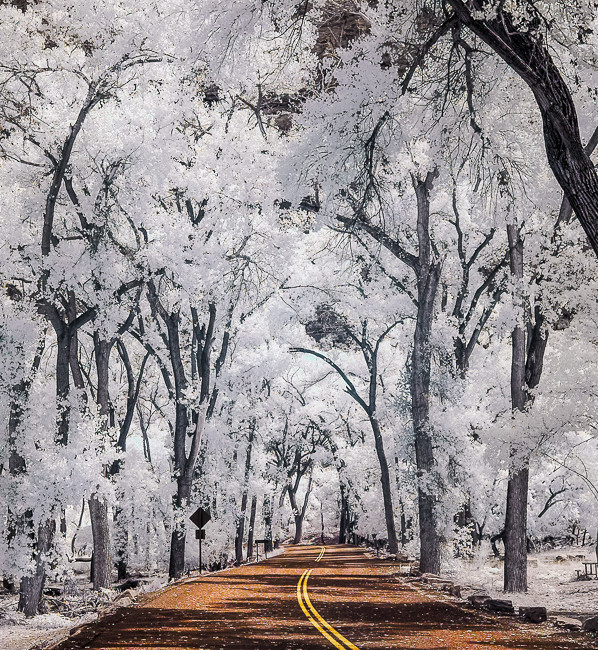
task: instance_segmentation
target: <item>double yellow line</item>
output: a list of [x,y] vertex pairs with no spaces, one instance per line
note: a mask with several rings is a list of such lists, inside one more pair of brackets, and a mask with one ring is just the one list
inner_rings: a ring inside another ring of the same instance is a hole
[[[356,646],[347,639],[328,623],[317,611],[310,600],[307,589],[307,583],[313,569],[304,571],[299,580],[297,587],[297,598],[301,608],[307,618],[310,622],[333,646],[339,650],[359,650]],[[317,563],[321,560],[325,552],[325,547],[324,546],[316,560]]]

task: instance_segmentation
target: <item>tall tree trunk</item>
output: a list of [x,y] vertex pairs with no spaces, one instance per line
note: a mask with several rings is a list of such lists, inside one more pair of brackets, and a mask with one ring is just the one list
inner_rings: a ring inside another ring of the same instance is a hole
[[[8,427],[8,447],[9,453],[8,468],[10,476],[17,476],[26,472],[26,463],[25,459],[18,450],[18,439],[29,396],[32,383],[41,363],[41,358],[45,348],[46,331],[44,331],[37,348],[30,372],[12,389]],[[31,513],[14,512],[9,502],[7,512],[7,529],[6,542],[9,547],[12,541],[23,527],[26,519]],[[16,584],[13,576],[5,574],[3,578],[3,586],[11,592],[16,592]]]
[[246,488],[242,495],[240,512],[237,519],[237,523],[235,541],[235,559],[238,564],[243,563],[243,547],[245,523],[247,504],[248,496]]
[[345,493],[345,487],[341,482],[340,489],[340,510],[339,533],[339,544],[347,544],[347,531],[348,509],[348,501],[347,497]]
[[[93,589],[98,590],[111,587],[111,579],[110,537],[108,511],[108,506],[104,498],[95,493],[89,498],[89,507],[93,540]],[[96,396],[100,415],[103,419],[101,427],[105,433],[108,428],[108,420],[110,412],[109,381],[109,361],[113,342],[101,339],[97,333],[94,333],[94,343],[97,377],[97,391]],[[106,467],[102,472],[106,475]]]
[[418,498],[420,541],[420,570],[425,573],[432,573],[436,574],[440,572],[440,538],[437,527],[435,508],[436,495],[432,492],[430,479],[435,469],[435,462],[430,421],[430,397],[429,393],[431,370],[430,341],[434,310],[434,304],[440,278],[440,264],[432,260],[429,227],[429,195],[435,174],[429,172],[425,181],[414,181],[418,207],[418,229],[419,252],[417,268],[418,305],[412,357],[411,385],[412,416],[415,440],[416,462],[418,474],[421,480],[418,485]]
[[177,493],[175,501],[175,520],[172,528],[169,567],[169,577],[172,579],[177,579],[183,575],[185,566],[186,522],[182,519],[184,510],[188,504],[191,492],[191,482],[186,480],[183,476],[177,480]]
[[[51,321],[55,331],[57,342],[56,365],[56,401],[58,413],[56,427],[56,445],[66,445],[68,441],[69,431],[70,409],[69,405],[70,381],[69,368],[71,332],[69,326],[54,312]],[[21,580],[20,585],[19,611],[23,611],[28,616],[33,616],[43,609],[42,598],[46,575],[46,556],[51,547],[55,530],[55,523],[52,518],[41,522],[38,528],[38,536],[34,546],[34,556],[35,570],[33,575],[25,577]]]
[[128,568],[128,553],[129,533],[122,509],[117,506],[113,508],[113,519],[114,541],[116,559],[117,579],[119,581],[125,580],[129,575]]
[[265,544],[265,551],[272,551],[272,537],[273,539],[272,520],[273,515],[272,508],[272,499],[270,495],[265,495],[262,510],[264,530],[264,538],[267,540]]
[[111,581],[110,541],[108,519],[108,507],[105,499],[101,498],[97,494],[93,494],[88,501],[92,529],[93,541],[93,589],[97,590],[110,587]]
[[251,467],[251,461],[252,449],[255,432],[255,420],[252,420],[250,424],[244,472],[243,489],[240,512],[238,516],[235,543],[235,555],[237,563],[243,563],[243,546],[245,523],[248,495],[248,485]]
[[301,543],[303,531],[303,525],[304,519],[302,515],[299,513],[294,515],[295,531],[293,540],[293,544],[297,544]]
[[33,575],[21,578],[20,591],[20,596],[18,606],[18,610],[23,612],[28,618],[42,612],[43,608],[42,601],[43,590],[46,578],[46,555],[50,551],[55,530],[55,522],[52,520],[47,520],[39,525],[38,529],[34,555],[35,569]]
[[257,496],[253,494],[251,502],[248,534],[247,547],[247,559],[249,560],[253,558],[254,535],[255,531],[255,525],[257,502]]
[[290,488],[288,490],[290,503],[294,514],[295,532],[293,542],[295,544],[299,544],[302,539],[304,520],[311,491],[312,485],[312,476],[310,472],[308,484],[304,498],[303,504],[301,508],[298,507],[296,496],[296,492]]
[[384,447],[382,434],[378,420],[375,416],[370,416],[370,423],[374,435],[376,451],[380,467],[382,492],[385,517],[389,548],[390,554],[396,554],[398,551],[398,542],[394,517],[394,509],[392,499],[392,493],[391,482],[388,464]]
[[[513,459],[508,480],[504,538],[505,550],[504,575],[504,589],[508,592],[527,592],[527,547],[526,543],[527,521],[527,510],[529,471],[526,459],[518,457],[517,448],[513,447],[511,451]],[[515,305],[520,311],[518,324],[512,331],[511,395],[513,411],[524,411],[527,402],[526,379],[526,354],[525,331],[523,323],[523,306],[519,297]],[[514,225],[507,225],[510,256],[510,268],[514,281],[521,281],[523,277],[523,245],[518,227]]]

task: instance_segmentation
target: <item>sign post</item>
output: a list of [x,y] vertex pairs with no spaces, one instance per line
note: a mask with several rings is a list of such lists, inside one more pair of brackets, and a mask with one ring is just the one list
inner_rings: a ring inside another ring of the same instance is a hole
[[197,526],[198,530],[196,530],[195,535],[199,542],[199,572],[202,573],[202,542],[205,538],[205,532],[202,528],[211,520],[211,515],[208,509],[199,508],[190,516],[190,520]]

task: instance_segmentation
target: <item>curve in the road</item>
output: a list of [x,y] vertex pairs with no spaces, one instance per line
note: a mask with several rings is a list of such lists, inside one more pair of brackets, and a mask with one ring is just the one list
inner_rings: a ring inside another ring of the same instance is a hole
[[[358,650],[360,649],[347,639],[324,619],[315,608],[310,600],[307,588],[307,583],[313,569],[309,569],[304,571],[299,580],[297,586],[297,599],[303,612],[312,625],[335,647],[339,650]],[[324,555],[326,549],[324,545],[315,561],[319,562]]]

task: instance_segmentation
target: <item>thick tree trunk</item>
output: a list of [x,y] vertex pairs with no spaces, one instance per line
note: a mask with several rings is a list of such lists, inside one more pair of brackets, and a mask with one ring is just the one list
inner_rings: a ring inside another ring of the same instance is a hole
[[527,546],[526,541],[527,521],[528,488],[529,470],[526,466],[518,470],[512,471],[508,482],[504,540],[505,550],[504,573],[504,591],[509,592],[527,592]]
[[295,532],[293,542],[294,544],[298,544],[302,541],[303,525],[304,517],[300,514],[296,514],[294,517],[295,528]]
[[264,530],[264,538],[267,540],[265,546],[266,546],[265,551],[272,551],[272,540],[273,536],[272,525],[272,500],[270,495],[266,495],[264,499],[262,511]]
[[243,547],[245,524],[246,513],[248,497],[248,485],[251,467],[251,461],[252,449],[255,433],[255,420],[252,420],[250,424],[244,472],[243,490],[241,502],[241,508],[237,522],[237,526],[235,542],[235,555],[237,563],[243,563]]
[[177,480],[177,493],[175,505],[175,519],[171,536],[171,543],[169,565],[169,579],[178,579],[183,575],[185,567],[185,550],[186,536],[185,521],[177,516],[188,504],[191,491],[191,482],[181,477]]
[[[527,588],[527,508],[529,472],[526,459],[517,458],[517,448],[513,446],[511,452],[513,459],[507,489],[504,542],[505,546],[504,579],[504,589],[508,592],[525,592]],[[512,411],[524,411],[528,398],[526,387],[526,352],[525,331],[523,323],[523,307],[521,298],[516,296],[515,305],[520,311],[519,322],[512,332],[511,395]],[[523,277],[523,245],[518,227],[514,225],[507,225],[507,231],[509,244],[511,273],[514,281],[521,281]]]
[[184,574],[185,560],[185,553],[186,535],[185,530],[175,526],[172,531],[171,538],[169,564],[169,579],[178,579]]
[[407,523],[404,508],[402,501],[400,501],[400,506],[401,510],[400,519],[401,541],[401,545],[404,547],[409,540],[407,534]]
[[55,529],[55,522],[52,520],[48,520],[39,525],[34,555],[35,569],[33,575],[21,578],[20,587],[20,596],[18,606],[18,610],[23,612],[27,617],[31,617],[43,612],[43,603],[42,599],[46,576],[46,555],[51,548]]
[[118,506],[113,509],[113,520],[114,540],[117,574],[117,581],[125,580],[129,575],[128,570],[128,543],[129,537],[127,528],[122,511]]
[[346,544],[347,542],[348,499],[345,493],[345,487],[341,482],[340,489],[340,510],[339,533],[339,544]]
[[243,563],[243,546],[246,514],[248,495],[246,490],[242,493],[241,506],[241,511],[238,517],[236,530],[235,543],[235,559],[238,564]]
[[88,502],[91,521],[93,540],[93,589],[98,590],[111,587],[111,580],[110,539],[108,521],[108,507],[106,501],[98,496],[97,494],[93,494]]
[[[532,90],[543,119],[547,159],[556,178],[580,222],[594,251],[598,255],[598,176],[594,166],[582,143],[574,101],[570,92],[551,56],[543,39],[543,29],[518,29],[508,11],[484,15],[484,10],[490,8],[492,4],[489,0],[476,0],[470,3],[463,0],[447,0],[461,21],[494,50],[523,80]],[[474,17],[473,11],[481,10],[482,17]],[[539,17],[533,16],[533,20],[541,21]]]
[[398,551],[398,542],[394,517],[394,510],[392,496],[391,482],[388,464],[384,447],[382,435],[378,420],[374,416],[370,416],[370,423],[374,435],[376,451],[380,467],[382,491],[386,526],[390,553],[395,555]]
[[[70,342],[71,334],[69,326],[54,315],[51,321],[55,331],[57,340],[56,367],[56,402],[58,413],[56,427],[56,444],[65,446],[68,442],[69,430],[70,408],[68,403],[70,388],[69,362],[70,356]],[[24,577],[20,583],[20,589],[19,610],[24,612],[28,616],[33,616],[41,610],[43,590],[46,576],[46,554],[50,550],[55,530],[55,521],[47,520],[39,525],[34,555],[35,571],[32,576]]]
[[254,535],[255,531],[255,525],[257,502],[257,496],[253,494],[251,502],[248,534],[247,549],[247,559],[249,560],[253,558]]
[[310,475],[302,507],[298,508],[296,497],[296,492],[290,486],[288,490],[290,504],[294,514],[295,532],[293,542],[295,544],[299,544],[302,539],[304,521],[312,485],[312,476]]
[[[110,533],[109,529],[108,506],[104,499],[93,493],[89,500],[89,507],[93,539],[93,589],[98,590],[111,587]],[[96,397],[99,408],[99,413],[102,418],[102,430],[106,432],[108,428],[108,419],[110,411],[109,382],[109,361],[113,342],[101,339],[96,332],[94,336],[94,346],[97,376],[97,392]],[[108,473],[104,468],[104,474]]]
[[430,397],[429,393],[431,370],[430,341],[434,311],[434,307],[441,271],[440,264],[432,260],[429,227],[429,195],[435,175],[429,172],[425,181],[414,181],[418,206],[418,231],[419,253],[417,267],[418,306],[412,357],[411,382],[412,417],[414,432],[417,470],[420,481],[418,485],[418,498],[420,541],[420,570],[425,573],[432,573],[436,574],[440,572],[440,538],[437,528],[435,508],[436,497],[434,493],[431,479],[435,468],[435,462],[430,421]]
[[57,444],[66,445],[68,441],[70,408],[68,402],[70,391],[70,375],[71,335],[69,325],[62,323],[56,328],[57,344],[56,373],[56,398],[58,410],[57,435]]
[[[11,395],[8,428],[8,447],[9,453],[8,468],[10,476],[16,476],[25,473],[27,468],[25,459],[18,450],[18,439],[27,402],[28,402],[32,383],[41,362],[41,358],[45,347],[45,330],[38,346],[31,369],[27,377],[22,379],[14,388]],[[13,510],[10,506],[19,505],[8,503],[6,528],[7,528],[6,542],[9,547],[19,531],[23,529],[27,514]],[[3,586],[12,593],[17,591],[15,576],[5,575],[3,577]]]
[[293,542],[294,544],[298,544],[301,540],[302,535],[302,531],[303,519],[299,510],[297,506],[296,495],[293,490],[289,487],[288,491],[289,499],[290,504],[293,512],[295,525],[295,530]]

